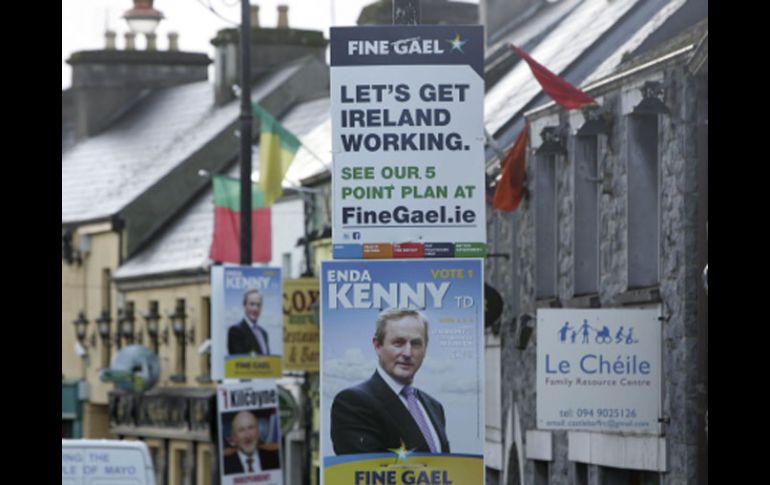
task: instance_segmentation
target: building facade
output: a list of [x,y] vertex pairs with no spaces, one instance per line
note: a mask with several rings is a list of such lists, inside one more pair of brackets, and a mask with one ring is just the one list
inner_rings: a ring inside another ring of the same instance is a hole
[[[514,215],[489,211],[490,244],[505,256],[503,264],[488,264],[490,280],[509,291],[510,307],[501,327],[501,399],[505,429],[505,481],[500,483],[559,483],[598,484],[663,483],[708,483],[706,416],[708,397],[708,308],[701,275],[707,263],[708,179],[708,33],[707,20],[658,47],[620,65],[611,75],[591,82],[584,89],[597,100],[601,131],[583,135],[584,115],[578,111],[566,111],[552,103],[526,113],[530,139],[527,160],[527,196]],[[658,310],[662,324],[661,434],[647,434],[542,430],[537,427],[536,385],[538,336],[531,319],[545,308],[648,308]],[[543,149],[545,143],[556,141],[559,151]]]

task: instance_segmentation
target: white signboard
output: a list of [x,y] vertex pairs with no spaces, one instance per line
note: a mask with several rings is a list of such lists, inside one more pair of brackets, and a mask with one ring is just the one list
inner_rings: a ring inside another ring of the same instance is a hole
[[659,433],[661,410],[661,325],[659,310],[605,309],[597,310],[560,309],[556,310],[538,310],[537,318],[537,428],[642,433]]
[[274,380],[261,379],[246,383],[221,385],[217,387],[219,420],[219,459],[220,481],[221,485],[235,485],[251,483],[260,483],[266,485],[281,485],[283,481],[281,467],[279,407],[277,386]]
[[333,256],[339,259],[421,257],[483,257],[486,239],[483,110],[483,28],[479,26],[369,26],[350,28],[331,28],[331,102],[333,142]]

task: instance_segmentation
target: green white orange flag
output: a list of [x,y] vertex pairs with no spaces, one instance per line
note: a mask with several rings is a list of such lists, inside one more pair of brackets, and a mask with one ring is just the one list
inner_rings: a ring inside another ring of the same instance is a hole
[[282,181],[301,144],[298,138],[279,123],[271,114],[267,112],[256,103],[252,103],[253,114],[260,119],[260,164],[259,171],[260,175],[259,185],[264,194],[266,206],[271,206],[282,194]]
[[[229,177],[216,175],[212,177],[215,209],[213,238],[209,256],[213,261],[224,262],[240,263],[240,180]],[[270,262],[272,258],[271,235],[271,209],[265,206],[265,200],[264,195],[258,186],[252,183],[252,200],[251,215],[252,235],[251,239],[252,251],[252,262]]]

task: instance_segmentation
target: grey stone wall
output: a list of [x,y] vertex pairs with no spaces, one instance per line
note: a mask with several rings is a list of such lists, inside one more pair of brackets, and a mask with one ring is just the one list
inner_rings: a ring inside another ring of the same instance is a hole
[[[696,84],[681,65],[670,65],[656,74],[666,88],[665,102],[673,114],[659,117],[659,177],[660,279],[659,290],[663,316],[663,417],[671,420],[662,428],[666,437],[668,472],[659,475],[661,484],[696,484],[696,437],[699,424],[696,417],[697,348],[696,291],[700,280],[696,259],[697,186],[696,181]],[[613,114],[612,136],[599,138],[599,218],[599,300],[602,307],[637,306],[656,302],[628,299],[628,241],[627,198],[629,185],[627,163],[629,141],[628,119],[625,115],[639,100],[633,93],[645,79],[629,78],[600,95],[599,103]],[[512,232],[498,231],[490,236],[491,247],[511,246],[517,249],[516,257],[500,268],[501,261],[488,261],[488,277],[503,282],[517,280],[519,313],[536,314],[538,303],[535,299],[535,217],[533,200],[524,202],[515,214],[516,230]],[[510,395],[520,410],[522,432],[536,428],[536,332],[524,351],[514,348],[515,326],[504,324],[501,330],[502,348],[503,417],[512,404]],[[574,298],[574,175],[572,156],[557,160],[558,222],[558,297],[562,303]],[[534,190],[533,148],[539,145],[538,122],[549,116],[549,125],[556,118],[572,137],[579,126],[574,126],[576,118],[557,108],[535,114],[531,120],[531,146],[527,164],[527,185],[533,198],[539,196]],[[553,432],[553,460],[549,468],[549,482],[555,484],[571,483],[575,468],[567,460],[567,432]],[[589,467],[589,484],[604,482],[600,468],[593,465]],[[527,459],[523,483],[534,483],[534,463]],[[515,315],[503,314],[508,322]],[[575,146],[569,139],[567,148]]]

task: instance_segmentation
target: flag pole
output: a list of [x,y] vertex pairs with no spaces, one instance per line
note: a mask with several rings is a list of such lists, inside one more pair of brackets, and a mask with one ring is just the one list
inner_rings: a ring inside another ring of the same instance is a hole
[[250,7],[249,0],[241,0],[241,28],[240,34],[241,68],[240,85],[241,107],[240,120],[241,124],[240,133],[240,176],[241,180],[240,201],[240,260],[242,265],[250,265],[252,260],[251,247],[252,230],[251,219],[252,194],[251,185],[252,159],[251,143],[252,125],[250,63],[250,29]]

